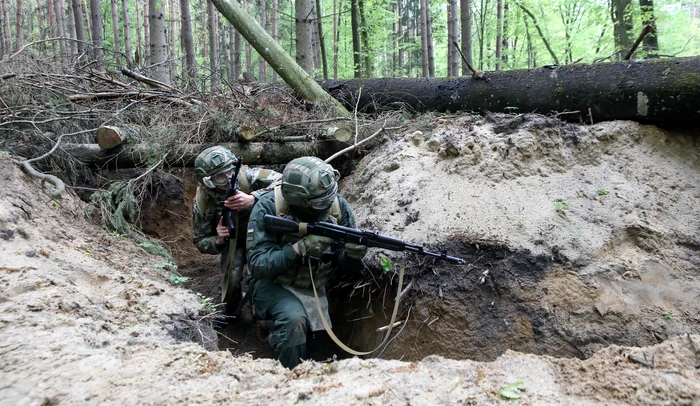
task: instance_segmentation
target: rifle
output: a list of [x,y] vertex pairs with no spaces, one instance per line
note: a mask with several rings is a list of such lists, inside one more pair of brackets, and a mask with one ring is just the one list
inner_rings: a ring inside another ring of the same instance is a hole
[[438,253],[425,250],[423,246],[407,242],[397,238],[380,234],[376,231],[356,229],[346,227],[325,222],[301,223],[271,215],[264,215],[264,226],[266,231],[271,233],[280,234],[293,233],[305,235],[307,234],[328,237],[343,243],[351,243],[364,245],[368,247],[373,247],[386,249],[394,251],[406,251],[415,253],[421,255],[430,256],[454,264],[463,264],[466,262],[461,258],[455,257],[447,255],[445,251]]
[[[228,179],[228,185],[225,200],[237,193],[240,188],[238,180],[242,162],[241,156],[234,161],[234,166],[232,175]],[[222,215],[224,219],[224,224],[228,227],[229,237],[227,240],[236,236],[236,227],[233,218],[235,211],[224,206],[223,208]]]

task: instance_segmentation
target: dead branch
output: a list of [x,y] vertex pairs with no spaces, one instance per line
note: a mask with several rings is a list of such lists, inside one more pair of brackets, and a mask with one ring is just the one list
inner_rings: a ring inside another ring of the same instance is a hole
[[629,60],[640,44],[646,35],[656,32],[656,28],[655,23],[656,18],[654,18],[645,25],[633,45],[624,58],[624,60]]
[[147,77],[133,71],[129,70],[125,68],[122,68],[121,71],[124,75],[140,82],[144,83],[153,88],[157,88],[170,90],[181,94],[182,92],[178,89],[172,86],[154,79]]
[[385,121],[381,128],[375,132],[375,133],[364,139],[334,154],[325,160],[326,163],[330,163],[332,160],[345,153],[351,151],[355,149],[361,145],[366,143],[375,137],[379,134],[385,129],[386,121]]
[[516,5],[524,11],[532,20],[538,32],[540,37],[553,59],[556,65],[560,64],[556,55],[552,49],[548,41],[545,37],[534,15],[522,4],[516,0]]

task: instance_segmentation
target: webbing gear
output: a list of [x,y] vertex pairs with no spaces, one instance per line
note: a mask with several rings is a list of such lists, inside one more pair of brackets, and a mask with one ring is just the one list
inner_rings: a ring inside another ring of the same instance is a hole
[[388,340],[393,328],[400,303],[405,267],[401,266],[399,274],[399,284],[396,295],[394,308],[387,332],[382,342],[373,350],[365,352],[356,351],[347,346],[338,339],[333,332],[321,309],[321,305],[313,278],[313,273],[310,262],[309,265],[309,269],[316,305],[324,328],[333,341],[343,350],[351,354],[361,356],[370,354],[378,350],[387,343]]

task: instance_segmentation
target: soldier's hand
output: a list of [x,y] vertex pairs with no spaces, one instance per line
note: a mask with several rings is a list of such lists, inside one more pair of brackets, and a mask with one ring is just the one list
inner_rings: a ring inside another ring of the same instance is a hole
[[367,251],[368,246],[358,244],[350,243],[346,243],[344,247],[347,256],[353,259],[363,259]]
[[228,238],[229,236],[228,227],[224,225],[223,224],[223,217],[221,217],[217,225],[216,229],[217,235],[217,239],[215,244],[220,246],[224,244],[227,237]]
[[331,245],[335,243],[334,239],[327,237],[312,235],[306,235],[303,239],[299,240],[296,244],[298,248],[297,252],[303,256],[320,257]]
[[228,198],[224,202],[224,206],[232,210],[248,210],[254,205],[255,201],[255,197],[251,195],[245,193],[239,190],[236,194]]

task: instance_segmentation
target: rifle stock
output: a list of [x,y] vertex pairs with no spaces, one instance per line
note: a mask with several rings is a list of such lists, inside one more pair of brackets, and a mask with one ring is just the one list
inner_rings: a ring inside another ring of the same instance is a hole
[[375,231],[355,229],[324,222],[304,223],[298,223],[292,220],[286,219],[271,215],[264,215],[264,226],[267,232],[278,234],[284,234],[293,233],[305,235],[308,234],[328,237],[343,243],[350,243],[366,245],[368,247],[381,248],[396,251],[408,251],[421,255],[430,256],[454,264],[465,264],[464,260],[460,258],[447,255],[446,252],[438,253],[425,250],[423,246],[417,244],[409,243],[397,238],[381,234]]

